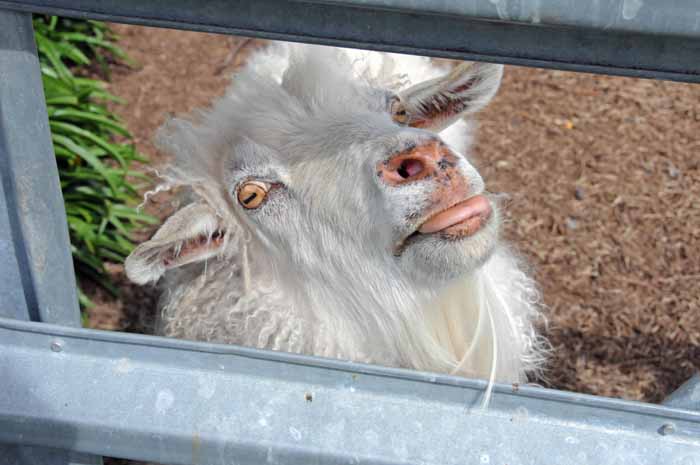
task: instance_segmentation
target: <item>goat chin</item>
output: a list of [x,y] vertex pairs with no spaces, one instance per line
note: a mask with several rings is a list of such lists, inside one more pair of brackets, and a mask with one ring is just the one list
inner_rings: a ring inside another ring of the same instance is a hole
[[424,309],[430,323],[432,331],[440,346],[448,351],[452,363],[451,373],[468,377],[484,378],[501,382],[525,382],[529,375],[538,375],[548,349],[546,341],[535,332],[534,324],[542,318],[538,292],[534,282],[522,269],[516,257],[501,245],[482,267],[464,277],[455,280],[441,291]]

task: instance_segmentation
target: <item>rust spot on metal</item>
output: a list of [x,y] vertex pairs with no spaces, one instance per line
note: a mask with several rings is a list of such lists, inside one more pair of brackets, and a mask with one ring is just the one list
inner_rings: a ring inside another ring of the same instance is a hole
[[197,465],[200,464],[201,448],[201,438],[198,432],[194,432],[192,439],[192,461],[193,465]]

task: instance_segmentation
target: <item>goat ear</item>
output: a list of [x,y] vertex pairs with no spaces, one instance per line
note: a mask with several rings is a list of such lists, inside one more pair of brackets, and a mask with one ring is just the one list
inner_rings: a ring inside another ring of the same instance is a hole
[[183,208],[170,216],[150,240],[139,245],[127,258],[125,264],[125,270],[129,279],[139,285],[158,280],[166,270],[206,259],[216,255],[220,250],[223,244],[226,231],[220,226],[220,222],[214,210],[207,205],[199,203],[194,203]]
[[392,109],[394,119],[410,126],[440,132],[455,122],[462,116],[476,112],[486,106],[498,89],[503,71],[503,65],[475,62],[466,62],[460,64],[445,76],[417,84],[399,93],[398,98]]

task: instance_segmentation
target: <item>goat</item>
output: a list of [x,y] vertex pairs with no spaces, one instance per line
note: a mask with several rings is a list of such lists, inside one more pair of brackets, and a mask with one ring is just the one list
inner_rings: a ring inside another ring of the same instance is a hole
[[534,329],[541,312],[536,286],[512,251],[499,238],[501,217],[497,197],[487,192],[481,176],[467,158],[474,125],[466,120],[490,101],[501,83],[502,65],[464,62],[448,70],[422,57],[279,43],[257,53],[234,78],[225,96],[192,117],[171,119],[159,132],[157,143],[174,157],[159,189],[186,186],[191,202],[168,218],[152,239],[138,246],[126,260],[126,273],[133,282],[143,284],[163,278],[158,333],[165,336],[241,345],[480,378],[504,382],[521,382],[539,369],[546,355],[546,342]]

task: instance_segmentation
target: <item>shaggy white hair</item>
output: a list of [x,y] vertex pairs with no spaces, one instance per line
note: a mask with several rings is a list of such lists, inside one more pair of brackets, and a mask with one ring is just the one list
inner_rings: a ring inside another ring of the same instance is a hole
[[[432,185],[423,182],[397,190],[377,186],[368,167],[398,145],[432,136],[425,130],[397,127],[386,110],[387,94],[428,95],[451,70],[432,64],[428,58],[280,43],[257,53],[234,79],[227,95],[190,119],[175,119],[166,124],[158,137],[159,146],[175,157],[163,175],[165,188],[187,186],[192,202],[171,217],[151,240],[141,245],[127,260],[127,274],[137,283],[156,281],[163,275],[159,334],[173,337],[227,343],[510,382],[522,382],[542,365],[547,345],[533,327],[541,312],[536,286],[514,254],[497,238],[498,216],[457,251],[450,241],[418,243],[400,259],[388,252],[385,246],[401,221],[423,208]],[[245,211],[236,202],[233,187],[250,178],[270,179],[283,187],[259,212]],[[485,65],[471,78],[466,116],[486,104],[499,85],[501,67]],[[457,118],[453,125],[439,128],[439,137],[457,154],[468,154],[472,129],[466,120]],[[460,155],[458,168],[474,186],[484,186],[475,169]],[[454,97],[447,89],[430,103],[414,103],[419,110]],[[191,261],[183,251],[195,247],[202,249]]]

